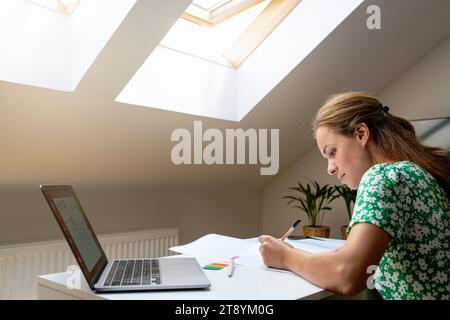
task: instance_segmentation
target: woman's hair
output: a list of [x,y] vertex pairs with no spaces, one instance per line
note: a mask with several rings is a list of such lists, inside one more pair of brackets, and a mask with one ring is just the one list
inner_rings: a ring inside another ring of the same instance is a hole
[[400,161],[407,160],[415,163],[425,169],[435,178],[446,194],[448,199],[450,199],[450,156],[448,152],[440,148],[426,146],[420,143],[416,136],[413,125],[405,119],[393,115],[389,112],[389,108],[383,105],[375,97],[363,92],[348,92],[331,96],[319,110],[313,123],[314,134],[316,134],[318,128],[324,126],[328,127],[340,134],[347,136],[353,135],[357,125],[364,122],[368,127],[374,142],[379,151],[389,159]]

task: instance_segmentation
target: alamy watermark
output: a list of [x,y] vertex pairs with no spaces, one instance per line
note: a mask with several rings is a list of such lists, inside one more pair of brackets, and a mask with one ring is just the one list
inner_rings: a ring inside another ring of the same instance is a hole
[[[228,165],[237,164],[261,164],[260,175],[275,175],[279,169],[279,129],[259,129],[226,129],[224,134],[219,129],[213,128],[208,129],[203,132],[202,121],[194,121],[193,136],[189,130],[184,128],[179,128],[174,130],[171,135],[171,142],[179,142],[172,148],[171,155],[171,159],[173,163],[177,165],[186,164]],[[206,142],[206,147],[202,144]]]
[[69,289],[81,289],[81,271],[79,267],[75,265],[71,265],[67,268],[66,273],[70,273],[66,281],[66,287]]
[[370,30],[380,30],[381,28],[381,8],[377,5],[371,5],[367,7],[366,12],[369,16],[366,21],[367,28]]
[[367,268],[366,273],[371,275],[367,278],[366,284],[367,288],[371,290],[375,289],[374,288],[374,283],[373,279],[377,273],[378,265],[369,265]]

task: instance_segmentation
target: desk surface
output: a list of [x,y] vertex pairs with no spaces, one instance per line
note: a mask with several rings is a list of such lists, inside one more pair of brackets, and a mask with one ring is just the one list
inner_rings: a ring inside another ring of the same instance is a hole
[[[211,282],[211,287],[207,289],[195,290],[176,290],[118,293],[106,293],[96,294],[91,291],[83,277],[80,289],[70,289],[65,286],[71,273],[60,273],[38,276],[38,299],[98,299],[121,300],[234,300],[273,300],[312,299],[322,299],[334,294],[316,286],[294,274],[275,271],[270,271],[248,266],[236,265],[233,277],[228,278],[228,267],[221,270],[204,270]],[[197,259],[200,265],[203,266],[214,261],[203,259]]]

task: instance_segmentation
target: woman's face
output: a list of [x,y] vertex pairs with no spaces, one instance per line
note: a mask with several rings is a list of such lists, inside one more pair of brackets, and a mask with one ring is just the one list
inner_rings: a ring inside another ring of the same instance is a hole
[[367,148],[369,128],[364,124],[356,128],[354,136],[345,136],[337,133],[328,127],[324,126],[318,128],[316,134],[317,144],[321,153],[328,161],[327,173],[331,175],[336,175],[339,180],[352,189],[357,189],[360,181],[363,175],[372,165],[372,160],[369,152]]

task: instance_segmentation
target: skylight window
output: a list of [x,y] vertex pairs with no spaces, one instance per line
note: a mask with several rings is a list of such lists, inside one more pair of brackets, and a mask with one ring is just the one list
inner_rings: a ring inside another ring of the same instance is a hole
[[[116,101],[128,104],[143,106],[177,112],[232,121],[240,121],[304,59],[346,18],[361,4],[363,0],[348,0],[344,1],[326,0],[301,0],[268,0],[262,1],[224,21],[211,27],[184,19],[178,20],[163,40],[154,50],[117,97]],[[203,1],[193,0],[208,10],[232,1],[207,0]],[[234,25],[237,33],[226,33],[229,41],[221,41],[219,30],[228,25]],[[208,55],[199,49],[206,48]],[[214,36],[208,33],[219,32]],[[239,25],[239,19],[245,20]]]
[[74,91],[80,81],[107,42],[136,2],[136,0],[122,0],[118,1],[102,0],[0,0],[0,81],[6,81],[64,91]]
[[79,0],[26,0],[37,5],[54,11],[60,13],[68,14],[72,14],[75,9],[79,3],[81,1]]
[[249,8],[263,1],[264,0],[194,0],[190,6],[186,10],[182,17],[196,23],[208,26],[213,26],[220,23],[233,16],[240,13]]
[[236,41],[239,35],[243,33],[262,11],[270,1],[260,1],[259,4],[213,27],[196,24],[189,20],[182,18],[178,19],[177,21],[160,43],[161,46],[204,59],[227,66],[233,66],[230,62],[223,57],[223,53]]
[[301,0],[194,0],[184,13],[161,42],[161,46],[227,66],[238,68],[247,58],[291,11]]

